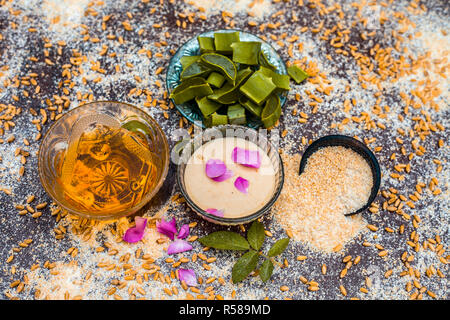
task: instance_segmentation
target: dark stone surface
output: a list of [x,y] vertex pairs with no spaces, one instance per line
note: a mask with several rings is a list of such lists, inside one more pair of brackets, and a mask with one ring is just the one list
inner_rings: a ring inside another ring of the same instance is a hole
[[[100,38],[100,43],[82,41],[81,28],[51,27],[47,18],[56,16],[55,12],[46,10],[42,2],[23,4],[14,1],[0,6],[0,79],[0,104],[11,104],[22,108],[22,113],[13,119],[16,126],[2,136],[4,140],[12,133],[17,138],[12,144],[0,143],[0,187],[13,190],[12,196],[0,191],[0,297],[5,300],[7,292],[16,293],[8,286],[13,280],[21,279],[32,264],[58,260],[66,250],[74,245],[71,239],[55,240],[53,230],[58,224],[47,207],[40,218],[34,219],[29,215],[19,216],[13,205],[24,203],[27,196],[33,194],[37,197],[33,204],[51,200],[41,187],[38,176],[36,154],[39,143],[32,140],[37,133],[29,110],[43,108],[46,100],[63,94],[58,85],[61,80],[61,66],[69,62],[74,48],[90,59],[99,61],[107,76],[113,76],[115,63],[121,66],[120,76],[97,83],[89,81],[84,85],[78,76],[75,87],[70,91],[71,108],[78,105],[77,92],[92,94],[95,100],[117,100],[141,106],[145,98],[127,95],[130,89],[136,87],[153,91],[153,98],[162,99],[162,90],[155,86],[156,79],[164,84],[164,74],[154,75],[158,67],[166,67],[172,51],[199,32],[227,27],[219,14],[211,14],[206,21],[199,20],[183,29],[176,25],[177,13],[194,9],[180,2],[173,4],[166,0],[161,7],[152,1],[145,3],[138,1],[105,1],[105,5],[92,7],[99,12],[98,16],[81,15],[76,22],[88,26],[90,38]],[[363,235],[346,245],[344,250],[338,254],[328,255],[312,251],[307,245],[292,241],[285,256],[289,262],[289,268],[277,269],[268,285],[251,280],[236,288],[238,298],[253,298],[340,299],[339,285],[343,284],[348,292],[348,296],[373,299],[406,299],[405,283],[412,278],[398,276],[404,268],[399,258],[405,250],[412,252],[406,243],[407,237],[414,229],[411,222],[406,221],[399,215],[382,211],[379,215],[363,214],[368,223],[379,226],[379,232]],[[334,49],[310,32],[300,33],[300,28],[317,26],[324,18],[324,27],[331,28],[339,19],[334,15],[320,16],[316,10],[306,6],[298,8],[295,1],[272,4],[271,13],[283,10],[286,14],[263,22],[281,22],[279,29],[260,32],[246,23],[251,19],[244,13],[234,14],[235,27],[263,36],[287,34],[298,34],[301,42],[314,45],[315,49],[307,53],[296,53],[296,60],[306,55],[326,66],[325,72],[331,80],[338,79],[352,86],[350,94],[346,94],[340,85],[321,105],[318,113],[312,114],[303,86],[293,85],[293,92],[300,92],[303,98],[299,104],[290,93],[281,121],[280,130],[288,129],[289,133],[282,141],[282,145],[292,152],[302,152],[300,137],[312,139],[328,134],[341,133],[336,129],[329,129],[330,123],[342,120],[346,115],[337,106],[349,97],[357,97],[359,111],[369,111],[373,105],[372,90],[364,90],[354,83],[357,67],[354,60],[336,54]],[[407,212],[421,216],[420,242],[439,233],[446,249],[448,241],[448,171],[437,174],[432,159],[440,159],[445,165],[449,158],[448,146],[437,150],[437,142],[441,139],[448,142],[448,131],[432,133],[423,144],[429,152],[412,160],[412,171],[402,184],[387,176],[394,171],[389,156],[394,152],[398,154],[397,163],[406,163],[408,157],[400,155],[400,147],[395,143],[396,127],[410,128],[415,124],[409,119],[402,125],[393,116],[388,130],[367,131],[357,124],[345,129],[345,134],[362,138],[377,137],[375,145],[384,147],[377,155],[384,174],[381,191],[395,186],[404,196],[413,193],[417,181],[428,183],[432,176],[437,176],[444,195],[437,199],[427,194],[416,205],[416,209]],[[409,17],[423,30],[448,29],[449,15],[448,1],[425,1],[428,11],[419,18]],[[359,36],[362,26],[358,24],[351,28],[350,44],[356,45],[361,53],[367,55],[374,44],[394,46],[393,39],[386,36],[397,23],[391,20],[386,28],[382,28],[371,41],[362,41]],[[21,93],[25,88],[3,87],[3,80],[26,76],[32,72],[37,73],[41,93],[26,97]],[[145,208],[150,211],[160,209],[177,189],[175,185],[175,166],[171,164],[168,176],[157,198]],[[179,117],[174,110],[170,110],[170,119],[165,119],[160,108],[145,109],[161,124],[168,136],[178,127]],[[215,275],[229,279],[229,265],[238,256],[225,252],[217,252],[218,266],[226,271],[222,274],[207,272],[200,265],[193,267],[204,277]],[[398,93],[404,89],[393,86],[384,87],[382,104],[391,106],[393,114],[400,113],[403,107]],[[430,279],[422,276],[421,283],[435,293],[441,299],[448,299],[447,281],[434,276]],[[200,235],[225,228],[205,222],[189,211],[179,217],[181,221],[198,222],[195,232]],[[449,268],[433,256],[418,254],[412,265],[424,272],[424,266],[434,263],[447,276]],[[444,99],[439,100],[441,112],[430,111],[433,122],[438,121],[448,128],[449,116],[448,102]],[[351,268],[344,280],[338,277],[344,265],[340,262],[345,255],[361,256],[361,263]],[[31,153],[27,160],[24,177],[18,179],[19,157],[10,156],[18,146]],[[284,232],[273,216],[269,215],[264,220],[266,227],[275,235],[268,243],[282,237]],[[381,245],[390,252],[388,259],[378,257],[378,249],[361,246],[364,239]],[[299,279],[301,275],[320,283],[319,292],[308,292]],[[310,118],[307,124],[301,124],[289,113],[295,107],[309,114]],[[150,61],[136,51],[143,47],[162,54],[163,58],[153,57]],[[49,50],[49,57],[55,64],[51,66],[44,62],[44,38],[48,38],[53,45]],[[376,283],[368,295],[359,292],[367,275]],[[342,1],[342,7],[352,22],[356,10],[350,7],[351,1]],[[98,55],[102,44],[108,44],[110,52],[117,52],[118,58]],[[12,252],[26,238],[33,238],[33,244],[17,253]],[[384,226],[397,230],[402,223],[407,227],[404,234],[383,232]],[[122,45],[105,38],[109,34],[121,35],[126,42]],[[128,18],[135,29],[132,33],[125,31],[120,23]],[[27,288],[18,298],[32,299],[34,291]],[[65,40],[67,44],[59,56],[56,49],[58,40]],[[287,48],[275,47],[286,61],[292,60],[287,53]],[[107,23],[105,32],[101,27],[101,18],[110,14],[114,15]],[[384,280],[383,272],[394,267],[394,276]],[[406,1],[399,1],[393,9],[405,11]],[[310,258],[305,262],[295,261],[297,255],[306,255]],[[216,291],[226,297],[230,296],[229,287]],[[129,58],[136,67],[132,70],[123,65]],[[289,21],[293,12],[300,18],[296,24]],[[6,71],[7,76],[1,76],[1,68],[6,64],[11,71]],[[328,269],[327,275],[322,275],[320,269],[325,262]],[[279,290],[280,285],[287,285],[291,291],[284,293]],[[427,48],[411,46],[418,50],[413,54],[422,54]],[[33,142],[29,147],[22,145],[23,137]],[[168,46],[156,47],[155,42],[168,41]],[[99,291],[106,292],[107,285],[99,282]],[[163,23],[162,29],[152,28],[153,23]],[[142,76],[143,83],[135,82],[134,75]],[[14,253],[14,259],[11,263],[6,263],[6,259]],[[145,31],[140,37],[135,32],[142,27]],[[12,15],[10,10],[22,10],[17,16]],[[36,63],[29,61],[30,55],[39,59]],[[149,14],[150,7],[158,7],[155,13]],[[26,31],[32,26],[38,31],[34,33]],[[411,152],[411,145],[405,143],[407,153]],[[332,63],[326,59],[327,53],[333,57]],[[91,64],[83,63],[86,73]],[[197,242],[194,249],[200,252],[201,247]],[[10,274],[13,266],[17,269],[16,274]],[[51,122],[42,127],[45,133]],[[166,31],[172,35],[169,39],[164,36]],[[132,20],[127,17],[127,11],[133,15]],[[19,96],[19,101],[12,100],[14,95]],[[376,201],[382,203],[383,199],[380,195]],[[443,90],[448,90],[448,81]],[[181,211],[187,211],[182,204]]]

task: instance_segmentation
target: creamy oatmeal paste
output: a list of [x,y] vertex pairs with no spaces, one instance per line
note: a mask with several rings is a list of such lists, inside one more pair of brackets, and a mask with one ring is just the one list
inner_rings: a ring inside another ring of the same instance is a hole
[[[254,213],[263,207],[272,197],[275,187],[275,171],[272,162],[264,151],[255,144],[244,139],[232,137],[215,139],[206,143],[195,151],[189,160],[185,169],[184,178],[186,191],[194,203],[204,210],[212,208],[223,211],[224,217],[243,217]],[[217,159],[222,161],[233,174],[230,178],[224,181],[218,182],[208,177],[205,173],[205,167],[208,160]],[[247,167],[241,164],[235,162],[232,158],[232,151],[237,147],[245,150],[258,151],[260,158],[260,168]],[[243,193],[236,188],[235,183],[238,176],[248,180],[248,193]]]
[[358,154],[350,149],[342,147],[326,147],[318,150],[309,157],[303,173],[298,175],[300,156],[296,155],[292,156],[288,155],[283,156],[286,170],[286,176],[283,191],[274,206],[276,218],[286,230],[290,230],[295,240],[305,242],[314,249],[329,252],[337,251],[344,243],[353,238],[364,228],[366,224],[361,215],[357,215],[346,217],[344,214],[353,212],[364,206],[369,199],[373,182],[373,178],[369,164]]

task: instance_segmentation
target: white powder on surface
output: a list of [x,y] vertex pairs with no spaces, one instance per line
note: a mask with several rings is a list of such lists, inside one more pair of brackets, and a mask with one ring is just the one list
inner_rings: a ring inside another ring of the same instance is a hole
[[47,13],[46,18],[50,26],[55,29],[62,27],[74,27],[80,24],[82,19],[85,15],[85,11],[91,1],[89,0],[43,0],[42,3],[41,10]]
[[184,2],[191,4],[193,4],[196,8],[200,8],[204,9],[206,14],[216,14],[225,11],[234,14],[245,13],[249,13],[253,16],[257,18],[262,18],[267,15],[271,14],[271,1],[267,0],[188,0]]
[[356,211],[367,203],[373,183],[371,170],[367,162],[358,154],[350,149],[342,147],[326,147],[318,150],[309,157],[303,173],[299,177],[297,173],[299,167],[298,157],[286,156],[284,161],[287,168],[285,185],[279,199],[275,205],[275,216],[285,229],[290,230],[296,240],[305,242],[316,249],[331,253],[334,248],[354,238],[366,226],[361,216],[346,217],[345,214]]

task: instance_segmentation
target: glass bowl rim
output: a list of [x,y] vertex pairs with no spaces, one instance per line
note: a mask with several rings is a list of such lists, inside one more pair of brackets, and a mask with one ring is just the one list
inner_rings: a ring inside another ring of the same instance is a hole
[[[330,146],[340,146],[348,148],[359,154],[369,164],[373,179],[373,183],[370,195],[366,203],[362,207],[355,211],[345,214],[345,216],[350,216],[358,214],[365,211],[375,199],[378,193],[381,183],[381,171],[379,163],[373,152],[362,142],[350,136],[336,134],[332,135],[326,135],[317,139],[306,148],[302,155],[299,168],[299,175],[302,174],[306,166],[307,160],[313,153],[322,148]],[[329,142],[329,145],[325,144]]]
[[[206,31],[198,33],[192,37],[187,40],[180,46],[178,48],[172,56],[169,61],[165,76],[166,76],[165,83],[167,92],[170,93],[173,89],[169,89],[169,78],[168,76],[170,67],[174,62],[177,55],[185,46],[188,42],[194,40],[194,39],[207,33],[216,32],[228,33],[233,32],[238,32],[248,34],[252,36],[257,37],[263,44],[267,45],[277,54],[282,65],[284,67],[285,73],[282,73],[287,75],[287,67],[285,62],[275,48],[267,41],[263,39],[259,36],[253,33],[240,29],[234,28],[229,29],[219,29]],[[190,122],[195,123],[196,121],[186,114],[183,109],[170,98],[170,100],[176,108],[178,112]],[[280,94],[286,98],[281,102],[281,108],[285,105],[287,101],[287,93]],[[201,127],[206,128],[202,120],[201,122]],[[246,127],[252,129],[254,128],[248,127]]]
[[[153,117],[143,110],[134,105],[124,102],[109,100],[99,100],[81,104],[66,112],[49,127],[41,140],[38,151],[38,170],[40,182],[45,191],[58,206],[72,214],[90,219],[101,220],[115,219],[133,214],[140,209],[154,197],[154,195],[158,192],[165,180],[168,174],[170,158],[168,141],[165,133]],[[152,192],[148,192],[144,199],[134,206],[114,214],[102,215],[90,215],[71,208],[61,203],[48,188],[43,177],[42,160],[42,149],[45,141],[59,122],[71,115],[82,108],[98,103],[109,103],[113,104],[126,105],[132,109],[142,113],[150,119],[151,124],[155,126],[157,132],[161,135],[164,148],[164,158],[166,159],[163,171],[157,185],[153,188]]]
[[[285,178],[284,165],[280,154],[273,144],[267,139],[267,142],[277,155],[280,164],[278,172],[280,178],[275,191],[271,198],[264,206],[253,213],[242,217],[233,218],[221,217],[213,215],[198,207],[192,199],[189,196],[186,190],[182,187],[181,166],[179,163],[177,166],[177,170],[176,175],[177,183],[181,193],[190,207],[198,214],[207,220],[216,223],[226,225],[235,225],[248,223],[259,218],[271,209],[279,197],[283,188]],[[208,129],[224,129],[231,128],[249,130],[253,131],[258,134],[257,130],[245,126],[228,124],[213,127]],[[190,139],[187,144],[192,144],[198,138],[194,138]],[[204,142],[202,140],[200,147],[208,141]],[[184,148],[180,153],[184,153]],[[194,152],[196,149],[191,152]]]

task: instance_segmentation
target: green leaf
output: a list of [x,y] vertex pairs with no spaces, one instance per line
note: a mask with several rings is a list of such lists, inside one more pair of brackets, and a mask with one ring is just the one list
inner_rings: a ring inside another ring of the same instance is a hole
[[262,223],[258,221],[255,221],[251,226],[247,234],[247,239],[253,249],[258,250],[260,249],[264,241],[265,237],[264,227]]
[[245,253],[242,257],[238,259],[233,267],[232,272],[232,279],[233,283],[238,283],[245,279],[256,267],[258,262],[259,254],[253,250],[248,251],[250,252]]
[[271,257],[276,256],[280,254],[285,250],[289,243],[289,238],[283,238],[274,243],[274,244],[270,249],[267,255]]
[[266,259],[263,263],[259,271],[259,274],[262,281],[265,282],[270,278],[273,272],[274,268],[274,266],[271,260],[270,259]]
[[207,247],[211,247],[216,249],[229,250],[247,250],[250,248],[248,243],[246,239],[237,233],[229,231],[217,231],[219,232],[214,232],[210,234],[199,239],[200,243]]

